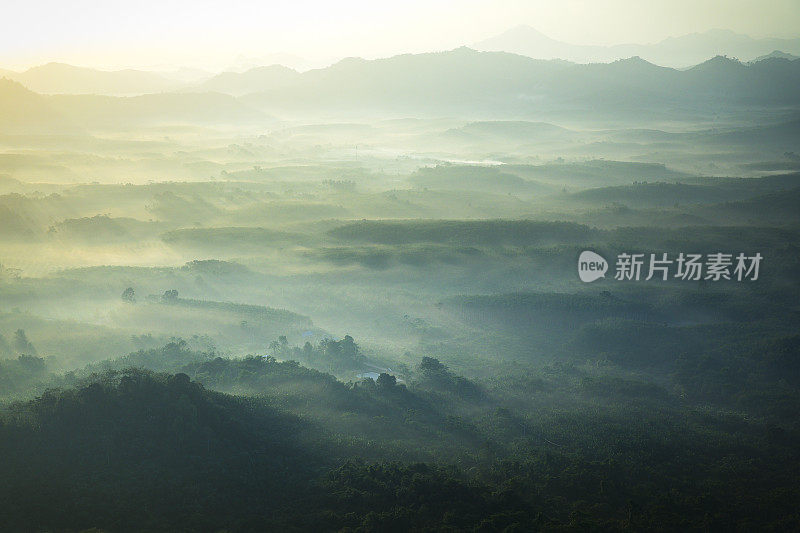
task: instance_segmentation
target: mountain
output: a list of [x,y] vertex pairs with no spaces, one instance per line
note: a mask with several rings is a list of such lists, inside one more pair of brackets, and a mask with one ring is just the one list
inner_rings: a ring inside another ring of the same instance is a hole
[[770,53],[758,57],[753,60],[753,62],[763,61],[762,60],[775,58],[793,60],[800,59],[800,56],[790,54],[779,50],[775,50]]
[[627,44],[610,46],[576,45],[555,40],[528,26],[518,26],[498,35],[476,43],[473,48],[486,51],[502,51],[524,55],[540,59],[551,59],[558,58],[581,63],[594,62],[607,62],[634,56],[639,56],[651,62],[661,65],[679,68],[691,66],[717,55],[728,55],[745,60],[749,60],[766,55],[775,50],[784,50],[792,54],[800,54],[800,39],[780,39],[774,38],[756,39],[727,30],[713,30],[676,37],[671,37],[655,44]]
[[18,83],[7,79],[0,78],[0,134],[46,134],[50,135],[79,133],[80,129],[62,114],[49,105],[45,98],[27,89]]
[[302,72],[289,86],[281,88],[266,87],[261,92],[243,97],[246,102],[271,108],[284,108],[301,110],[327,108],[341,112],[355,112],[380,108],[398,113],[441,112],[447,109],[460,109],[488,99],[492,107],[514,109],[517,103],[508,99],[508,92],[523,93],[538,85],[541,80],[566,67],[567,63],[535,60],[517,55],[492,52],[479,52],[463,47],[449,52],[400,55],[383,59],[371,60],[348,58],[326,68]]
[[781,39],[773,38],[757,39],[727,30],[716,29],[704,32],[669,38],[656,44],[643,47],[640,54],[649,60],[661,64],[674,64],[678,66],[688,66],[717,55],[727,55],[746,61],[769,53],[774,50],[779,49],[792,53],[800,53],[800,39]]
[[[326,68],[299,73],[280,66],[258,68],[241,74],[229,73],[214,78],[206,87],[224,89],[234,92],[257,91],[240,97],[213,92],[147,94],[133,97],[85,95],[53,95],[42,97],[6,80],[7,101],[24,100],[26,106],[39,108],[32,116],[62,117],[89,130],[172,124],[263,124],[269,118],[264,112],[330,113],[342,115],[423,116],[452,114],[477,120],[540,120],[541,116],[579,113],[587,118],[640,117],[672,119],[681,116],[734,111],[745,105],[774,106],[800,106],[800,61],[773,57],[749,64],[720,55],[685,70],[658,66],[637,56],[608,63],[577,64],[559,60],[540,60],[503,52],[481,52],[464,47],[446,52],[402,55],[378,60],[348,58]],[[14,119],[15,128],[36,129],[36,119],[26,123],[12,104],[6,104],[5,113]]]
[[[188,523],[199,524],[191,529],[219,531],[243,523],[237,530],[286,530],[267,518],[308,494],[308,480],[314,477],[323,461],[302,438],[309,433],[303,420],[278,411],[266,402],[209,392],[184,374],[158,375],[138,369],[107,373],[74,389],[46,391],[42,396],[3,413],[0,434],[9,451],[0,467],[0,473],[7,482],[0,490],[0,496],[15,512],[4,514],[4,529],[16,531],[55,530],[84,530],[98,524],[97,530],[130,530],[173,531],[185,529]],[[18,424],[9,421],[17,418],[25,421]],[[47,493],[35,488],[47,486]]]
[[693,113],[706,110],[713,104],[717,110],[732,109],[743,104],[800,105],[800,94],[796,91],[800,78],[800,61],[773,58],[748,65],[720,55],[685,71],[657,66],[637,56],[609,63],[585,64],[539,60],[502,52],[479,52],[465,47],[447,52],[397,56],[381,60],[347,59],[327,68],[299,73],[287,86],[265,87],[263,91],[242,97],[242,101],[270,110],[329,110],[337,112],[426,113],[467,113],[472,117],[519,118],[550,111],[589,112],[596,114],[640,113],[659,113],[665,117],[676,112]]
[[549,100],[581,107],[588,106],[600,106],[611,109],[622,108],[629,109],[644,106],[655,106],[674,99],[689,96],[692,100],[704,96],[696,93],[682,93],[683,87],[680,79],[684,78],[682,73],[673,69],[654,65],[637,56],[609,63],[577,64],[564,70],[543,84],[544,92]]
[[173,90],[180,87],[182,83],[151,72],[132,70],[106,71],[69,65],[61,63],[48,63],[20,73],[10,73],[9,77],[21,83],[33,91],[46,94],[87,94],[130,95]]
[[712,59],[681,73],[685,80],[685,87],[699,94],[717,94],[717,101],[734,100],[741,102],[767,104],[786,104],[799,102],[797,88],[800,84],[800,61],[776,58],[767,59],[750,64],[744,64],[736,60],[720,56]]
[[39,134],[52,135],[84,133],[93,129],[115,129],[128,127],[182,124],[260,124],[269,119],[263,112],[252,108],[232,96],[218,93],[171,93],[149,94],[129,97],[90,95],[40,95],[11,80],[0,78],[0,134]]
[[204,91],[220,92],[237,96],[260,91],[267,87],[278,88],[287,86],[298,78],[298,72],[282,65],[269,66],[254,68],[242,73],[232,72],[225,72],[211,78],[199,86],[197,90]]
[[474,49],[489,51],[504,51],[541,59],[573,59],[582,55],[591,56],[591,50],[597,47],[574,45],[555,40],[529,26],[521,25],[508,30],[500,35],[476,43]]

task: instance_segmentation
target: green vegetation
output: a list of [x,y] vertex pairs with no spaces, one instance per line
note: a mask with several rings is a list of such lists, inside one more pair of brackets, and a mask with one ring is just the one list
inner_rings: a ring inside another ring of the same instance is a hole
[[[371,61],[352,59],[303,73],[280,67],[231,72],[185,87],[139,71],[102,72],[57,65],[11,75],[0,84],[0,531],[788,531],[800,529],[800,307],[800,209],[798,60],[770,57],[747,65],[721,57],[686,70],[661,68],[639,59],[587,65],[462,49]],[[762,255],[758,280],[647,278],[648,256],[719,253]],[[582,284],[576,272],[578,257],[590,249],[610,263],[604,279]],[[645,262],[639,281],[614,279],[620,253],[644,254]],[[37,95],[59,78],[72,94]],[[125,85],[154,88],[152,94],[125,96]]]

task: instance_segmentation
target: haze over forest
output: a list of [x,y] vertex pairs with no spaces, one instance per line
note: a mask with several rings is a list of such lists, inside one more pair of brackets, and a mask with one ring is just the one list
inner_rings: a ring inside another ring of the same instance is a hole
[[[159,69],[99,69],[56,61],[0,71],[0,474],[0,531],[367,531],[800,530],[800,330],[800,38],[749,37],[738,31],[712,30],[627,45],[571,45],[523,25],[462,46],[321,62],[275,48],[229,60],[234,69],[176,63]],[[726,276],[677,274],[679,254],[698,254],[708,262],[717,254],[731,254]],[[579,256],[587,250],[608,260],[606,277],[584,283],[579,276]],[[641,254],[646,261],[639,279],[616,275],[621,254]],[[672,261],[664,278],[647,269],[663,253]],[[762,259],[758,271],[734,270],[739,256]]]

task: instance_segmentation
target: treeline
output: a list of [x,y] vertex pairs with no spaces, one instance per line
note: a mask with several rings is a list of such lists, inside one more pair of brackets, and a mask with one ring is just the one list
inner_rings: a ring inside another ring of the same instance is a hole
[[[622,413],[614,408],[592,420],[586,414],[542,413],[543,425],[508,408],[475,409],[488,398],[485,393],[470,400],[472,415],[462,417],[460,432],[473,425],[472,460],[454,463],[450,450],[431,448],[431,461],[392,461],[393,448],[376,453],[369,441],[343,440],[312,417],[308,401],[325,404],[341,395],[352,395],[356,402],[331,404],[344,420],[360,404],[376,413],[398,405],[391,417],[432,408],[413,398],[426,388],[404,387],[388,378],[347,385],[292,363],[263,358],[237,360],[213,359],[191,365],[197,375],[231,384],[263,386],[268,395],[233,396],[209,391],[184,373],[160,374],[134,369],[104,372],[79,379],[73,388],[47,391],[35,400],[5,407],[0,420],[0,472],[5,480],[0,490],[4,529],[78,531],[92,527],[115,531],[261,531],[265,530],[368,531],[449,530],[485,531],[678,529],[683,530],[794,529],[800,526],[796,431],[763,430],[756,424],[706,411],[686,415],[667,414],[645,406]],[[304,413],[290,414],[274,386],[294,375],[329,386],[305,389]],[[419,431],[403,447],[463,437],[441,429],[458,425],[455,420],[415,418]],[[457,390],[459,381],[437,360],[423,360],[416,370],[428,385]],[[437,408],[452,409],[451,402],[436,402]]]
[[209,392],[183,374],[159,375],[141,370],[130,369],[96,376],[74,388],[48,391],[37,399],[5,408],[0,426],[0,446],[4,459],[0,465],[4,481],[0,494],[2,528],[7,531],[53,530],[78,531],[94,527],[114,531],[208,531],[226,528],[249,529],[248,522],[277,527],[272,517],[282,506],[301,499],[305,482],[315,476],[321,462],[297,439],[303,423],[255,400]]
[[421,221],[383,221],[365,220],[335,228],[329,231],[330,235],[341,240],[367,242],[383,244],[409,244],[422,242],[467,245],[530,245],[567,242],[588,242],[599,237],[603,232],[584,225],[568,222],[545,222],[525,220],[479,220],[475,221],[455,220]]

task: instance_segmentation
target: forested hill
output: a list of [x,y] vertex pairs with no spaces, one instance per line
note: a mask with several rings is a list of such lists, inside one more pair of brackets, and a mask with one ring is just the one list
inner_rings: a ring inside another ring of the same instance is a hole
[[[345,384],[328,375],[270,358],[220,359],[174,347],[168,349],[185,353],[168,364],[181,365],[199,381],[184,373],[162,374],[130,368],[70,377],[74,385],[47,391],[36,399],[5,407],[0,425],[2,530],[115,531],[261,531],[265,530],[362,531],[452,530],[480,531],[680,529],[726,529],[734,524],[784,530],[800,525],[796,509],[797,452],[791,432],[756,421],[712,417],[704,411],[683,411],[662,391],[630,381],[592,379],[573,367],[555,364],[539,377],[523,376],[486,387],[457,376],[435,359],[423,358],[406,384],[385,373],[379,379]],[[549,404],[556,387],[568,392],[575,414],[540,405],[536,418],[519,417],[513,406],[540,396]],[[602,415],[586,418],[597,395],[608,399]],[[245,392],[248,396],[233,396],[209,390],[200,383]],[[508,392],[523,385],[530,390],[517,398]],[[645,422],[641,425],[626,424],[633,412]],[[145,352],[125,362],[146,362]],[[409,460],[413,454],[430,460]]]

